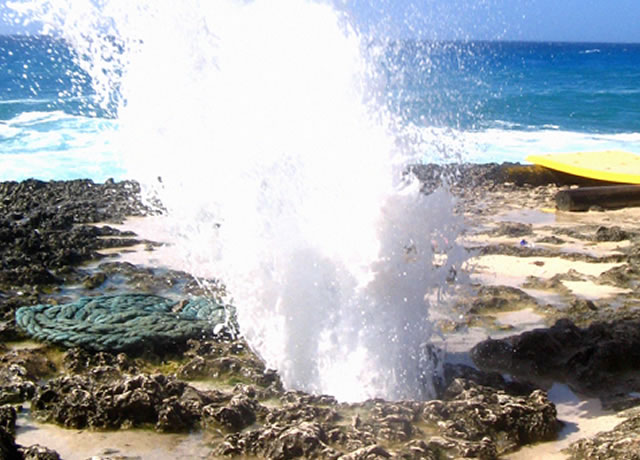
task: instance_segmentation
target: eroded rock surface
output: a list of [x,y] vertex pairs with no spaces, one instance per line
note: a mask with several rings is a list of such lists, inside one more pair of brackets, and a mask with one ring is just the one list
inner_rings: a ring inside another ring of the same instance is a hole
[[600,460],[610,459],[621,460],[640,460],[640,414],[637,414],[617,425],[613,430],[597,434],[595,437],[581,440],[572,444],[566,451],[571,460],[595,459]]
[[609,323],[594,323],[585,328],[579,328],[567,319],[556,322],[551,328],[538,329],[500,340],[491,339],[481,342],[472,349],[472,359],[481,368],[508,372],[524,378],[557,380],[567,382],[583,392],[600,395],[614,392],[635,391],[640,390],[640,379],[637,375],[640,368],[640,321],[621,321]]
[[337,404],[332,398],[311,396],[303,393],[289,392],[284,395],[285,406],[273,409],[263,408],[257,412],[257,427],[227,435],[224,442],[214,451],[221,456],[250,455],[271,458],[435,458],[496,458],[501,453],[510,451],[522,445],[554,439],[559,429],[555,408],[548,400],[544,392],[537,390],[525,396],[516,396],[462,379],[455,379],[447,389],[442,400],[391,402],[373,400],[358,404]]
[[39,419],[71,428],[122,428],[149,425],[153,425],[161,431],[178,432],[191,430],[200,419],[204,407],[215,402],[218,398],[205,392],[201,392],[181,381],[159,374],[154,375],[141,374],[133,376],[127,376],[109,383],[103,383],[91,377],[80,375],[59,377],[48,382],[38,389],[32,403],[32,412]]

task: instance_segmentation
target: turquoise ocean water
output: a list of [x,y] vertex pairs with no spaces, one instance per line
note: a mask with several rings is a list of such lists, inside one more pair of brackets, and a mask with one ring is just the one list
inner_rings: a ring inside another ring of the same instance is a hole
[[[379,82],[377,103],[395,113],[397,122],[411,127],[413,148],[423,152],[426,160],[442,158],[475,162],[523,161],[528,154],[610,149],[623,149],[640,154],[640,44],[485,42],[426,42],[406,40],[373,45],[379,50],[375,66]],[[119,144],[114,141],[119,129],[118,101],[97,103],[93,80],[78,65],[80,56],[63,40],[48,37],[1,36],[0,44],[0,180],[19,180],[32,177],[43,179],[66,179],[87,177],[100,181],[113,177],[119,180],[128,174],[120,162]],[[176,92],[168,82],[166,93]],[[111,88],[114,99],[118,97],[117,88]]]

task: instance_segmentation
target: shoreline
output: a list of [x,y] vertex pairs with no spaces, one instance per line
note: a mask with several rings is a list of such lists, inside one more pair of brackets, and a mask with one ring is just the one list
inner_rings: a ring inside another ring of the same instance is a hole
[[[576,428],[570,435],[571,443],[589,435],[590,441],[576,445],[563,457],[576,456],[598,443],[597,430],[611,430],[617,416],[640,417],[632,408],[640,405],[640,381],[627,375],[639,370],[633,358],[640,342],[626,327],[640,321],[640,312],[634,291],[640,278],[635,255],[640,242],[635,210],[576,213],[548,212],[559,185],[549,184],[548,178],[535,185],[519,184],[522,170],[513,173],[513,165],[463,165],[463,180],[450,186],[468,226],[460,241],[476,254],[468,268],[477,295],[457,302],[458,320],[439,323],[451,354],[459,353],[460,362],[448,362],[439,401],[339,403],[329,397],[284,391],[275,372],[267,370],[240,340],[214,336],[153,350],[100,354],[99,360],[84,356],[76,349],[44,344],[16,350],[6,345],[28,339],[11,317],[19,306],[64,303],[81,295],[116,293],[126,290],[178,297],[209,294],[181,266],[158,267],[158,260],[167,260],[159,243],[125,220],[130,215],[144,226],[150,221],[135,198],[139,190],[134,182],[96,184],[86,181],[1,183],[4,242],[3,269],[0,275],[0,298],[3,314],[0,338],[4,343],[0,368],[0,400],[9,405],[31,404],[35,417],[77,430],[114,430],[127,434],[129,426],[165,432],[191,430],[210,439],[199,455],[292,458],[299,456],[322,458],[382,458],[388,455],[402,455],[406,458],[427,458],[431,455],[535,458],[557,444],[567,449],[566,435],[559,441],[548,441],[561,433],[558,418]],[[500,428],[465,411],[477,407],[502,420],[515,416],[496,400],[497,395],[524,409],[518,417],[531,435],[522,437],[516,424]],[[565,330],[554,329],[557,320],[571,321],[571,343],[556,362],[545,363],[530,355],[549,353],[548,340],[562,340]],[[155,402],[118,391],[118,387],[141,378],[164,396]],[[437,185],[443,169],[436,166],[421,170],[425,194]],[[91,391],[106,392],[125,400],[120,410],[90,397]],[[37,441],[24,435],[25,412],[17,411],[17,443]],[[517,347],[528,351],[505,362],[495,347]],[[69,399],[68,389],[87,391],[84,409]],[[620,340],[591,331],[597,324],[605,324],[621,336]],[[604,407],[603,424],[579,430],[584,420],[600,420],[594,415]],[[124,458],[141,454],[126,451],[128,440],[113,448]],[[91,415],[94,405],[111,414],[106,419]],[[558,417],[545,391],[552,391],[560,409]],[[141,408],[150,417],[130,418],[133,407]],[[52,403],[41,399],[45,390],[55,396]],[[199,391],[196,382],[204,378],[210,385]],[[167,383],[154,380],[154,375],[164,375]],[[588,401],[592,405],[582,411],[576,409]],[[543,441],[548,442],[518,450],[522,446]],[[95,452],[98,459],[114,454]],[[611,354],[598,356],[598,349],[605,349]],[[539,338],[526,334],[540,329]],[[85,427],[78,421],[84,412]]]

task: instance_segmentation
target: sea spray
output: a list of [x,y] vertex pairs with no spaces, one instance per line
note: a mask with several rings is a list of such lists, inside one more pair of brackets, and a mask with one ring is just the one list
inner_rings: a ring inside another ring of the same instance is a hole
[[342,400],[360,400],[371,397],[410,398],[433,396],[433,379],[437,364],[429,356],[431,293],[441,291],[454,279],[465,256],[454,243],[461,224],[453,214],[453,198],[444,188],[427,196],[405,168],[420,153],[397,143],[399,122],[380,103],[385,87],[375,64],[376,48],[365,44],[348,19],[326,3],[297,0],[147,2],[60,0],[53,2],[15,2],[15,10],[44,22],[46,32],[62,35],[76,50],[78,64],[92,77],[101,108],[112,110],[119,123],[116,142],[130,176],[141,181],[148,191],[160,199],[172,221],[174,244],[179,245],[194,275],[222,278],[237,310],[243,336],[268,365],[278,370],[286,387],[334,395]]

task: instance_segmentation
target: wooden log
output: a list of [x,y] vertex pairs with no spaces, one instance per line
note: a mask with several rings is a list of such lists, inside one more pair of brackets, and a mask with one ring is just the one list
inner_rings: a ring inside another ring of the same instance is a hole
[[555,197],[557,209],[564,211],[587,211],[592,207],[596,206],[605,209],[618,209],[626,207],[631,207],[640,206],[640,185],[610,185],[608,186],[584,187],[559,191]]

